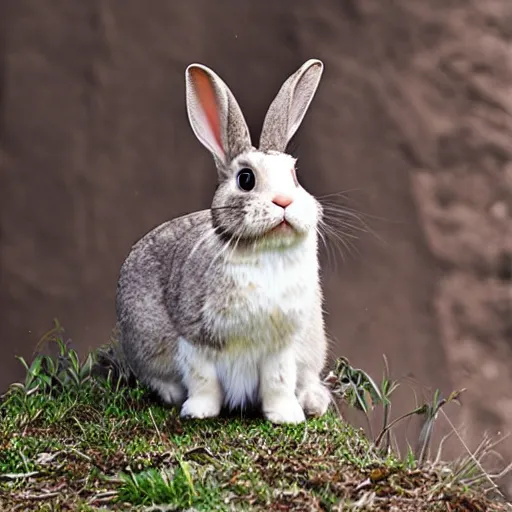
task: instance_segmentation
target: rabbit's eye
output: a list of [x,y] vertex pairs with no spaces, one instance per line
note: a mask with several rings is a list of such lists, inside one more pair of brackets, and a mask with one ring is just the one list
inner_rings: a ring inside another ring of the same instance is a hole
[[254,173],[251,169],[247,168],[243,168],[238,172],[237,177],[237,183],[240,189],[247,191],[251,191],[255,186],[255,177]]

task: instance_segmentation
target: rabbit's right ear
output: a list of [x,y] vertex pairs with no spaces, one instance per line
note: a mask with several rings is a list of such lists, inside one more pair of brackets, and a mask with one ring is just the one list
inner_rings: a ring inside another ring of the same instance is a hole
[[239,106],[230,90],[220,77],[207,67],[199,64],[191,64],[186,71],[186,99],[188,116],[192,128],[199,141],[212,153],[217,164],[227,165],[229,161],[246,150],[252,147],[248,128]]
[[264,121],[260,138],[260,150],[265,151],[273,150],[283,152],[300,125],[307,111],[319,84],[323,70],[323,63],[317,59],[309,59],[298,70],[287,79],[269,108]]

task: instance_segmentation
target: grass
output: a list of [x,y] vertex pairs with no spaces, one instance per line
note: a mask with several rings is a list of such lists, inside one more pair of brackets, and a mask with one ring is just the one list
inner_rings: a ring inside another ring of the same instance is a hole
[[[510,510],[504,501],[490,496],[473,464],[444,464],[410,453],[402,460],[381,442],[389,431],[389,423],[384,425],[378,443],[370,441],[362,430],[351,427],[332,410],[325,416],[298,426],[274,426],[255,415],[223,417],[215,420],[181,421],[176,411],[161,404],[146,390],[123,377],[124,366],[115,355],[115,345],[80,362],[75,352],[62,342],[58,330],[50,334],[58,350],[55,356],[38,355],[30,365],[21,360],[27,369],[25,382],[12,385],[0,403],[0,510],[79,511],[118,510],[305,510],[493,511]],[[379,387],[362,370],[352,369],[344,359],[329,376],[334,391],[363,411],[376,401],[386,404],[394,384],[386,378]],[[424,454],[425,444],[418,449]]]

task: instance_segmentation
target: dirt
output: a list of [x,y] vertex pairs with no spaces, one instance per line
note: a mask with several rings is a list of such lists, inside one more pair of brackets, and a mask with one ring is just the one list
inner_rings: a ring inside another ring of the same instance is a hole
[[[465,429],[467,442],[474,447],[485,433],[512,432],[512,95],[512,6],[509,0],[407,0],[355,0],[225,2],[222,9],[206,0],[182,3],[153,0],[150,9],[133,0],[117,4],[104,2],[37,4],[23,0],[1,2],[0,6],[0,388],[22,375],[13,354],[27,356],[56,316],[82,352],[107,340],[114,321],[114,295],[119,266],[134,241],[163,220],[208,206],[216,179],[210,157],[193,137],[185,116],[183,69],[194,60],[212,66],[230,85],[245,112],[253,136],[258,134],[266,108],[285,77],[311,56],[323,59],[326,66],[323,82],[298,137],[299,177],[307,188],[318,195],[347,190],[349,204],[366,213],[376,237],[368,234],[357,241],[353,252],[335,264],[325,256],[324,279],[333,357],[342,354],[377,377],[382,373],[382,353],[388,356],[394,375],[412,373],[422,388],[468,388],[460,414],[453,413],[453,421]],[[405,391],[394,413],[410,409],[415,399]],[[506,462],[512,459],[510,438],[499,447]]]

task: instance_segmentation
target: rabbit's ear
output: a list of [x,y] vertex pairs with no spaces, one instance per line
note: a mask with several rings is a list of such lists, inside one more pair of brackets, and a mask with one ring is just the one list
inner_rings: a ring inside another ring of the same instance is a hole
[[232,159],[244,151],[252,147],[248,128],[239,106],[230,90],[217,74],[205,66],[197,64],[191,64],[186,71],[186,99],[188,116],[192,128],[197,138],[213,155],[216,160],[225,165]]
[[310,59],[285,81],[279,92],[269,108],[264,121],[260,139],[260,147],[262,151],[272,150],[284,152],[288,143],[296,132],[304,117],[318,87],[323,70],[323,63],[316,59]]

